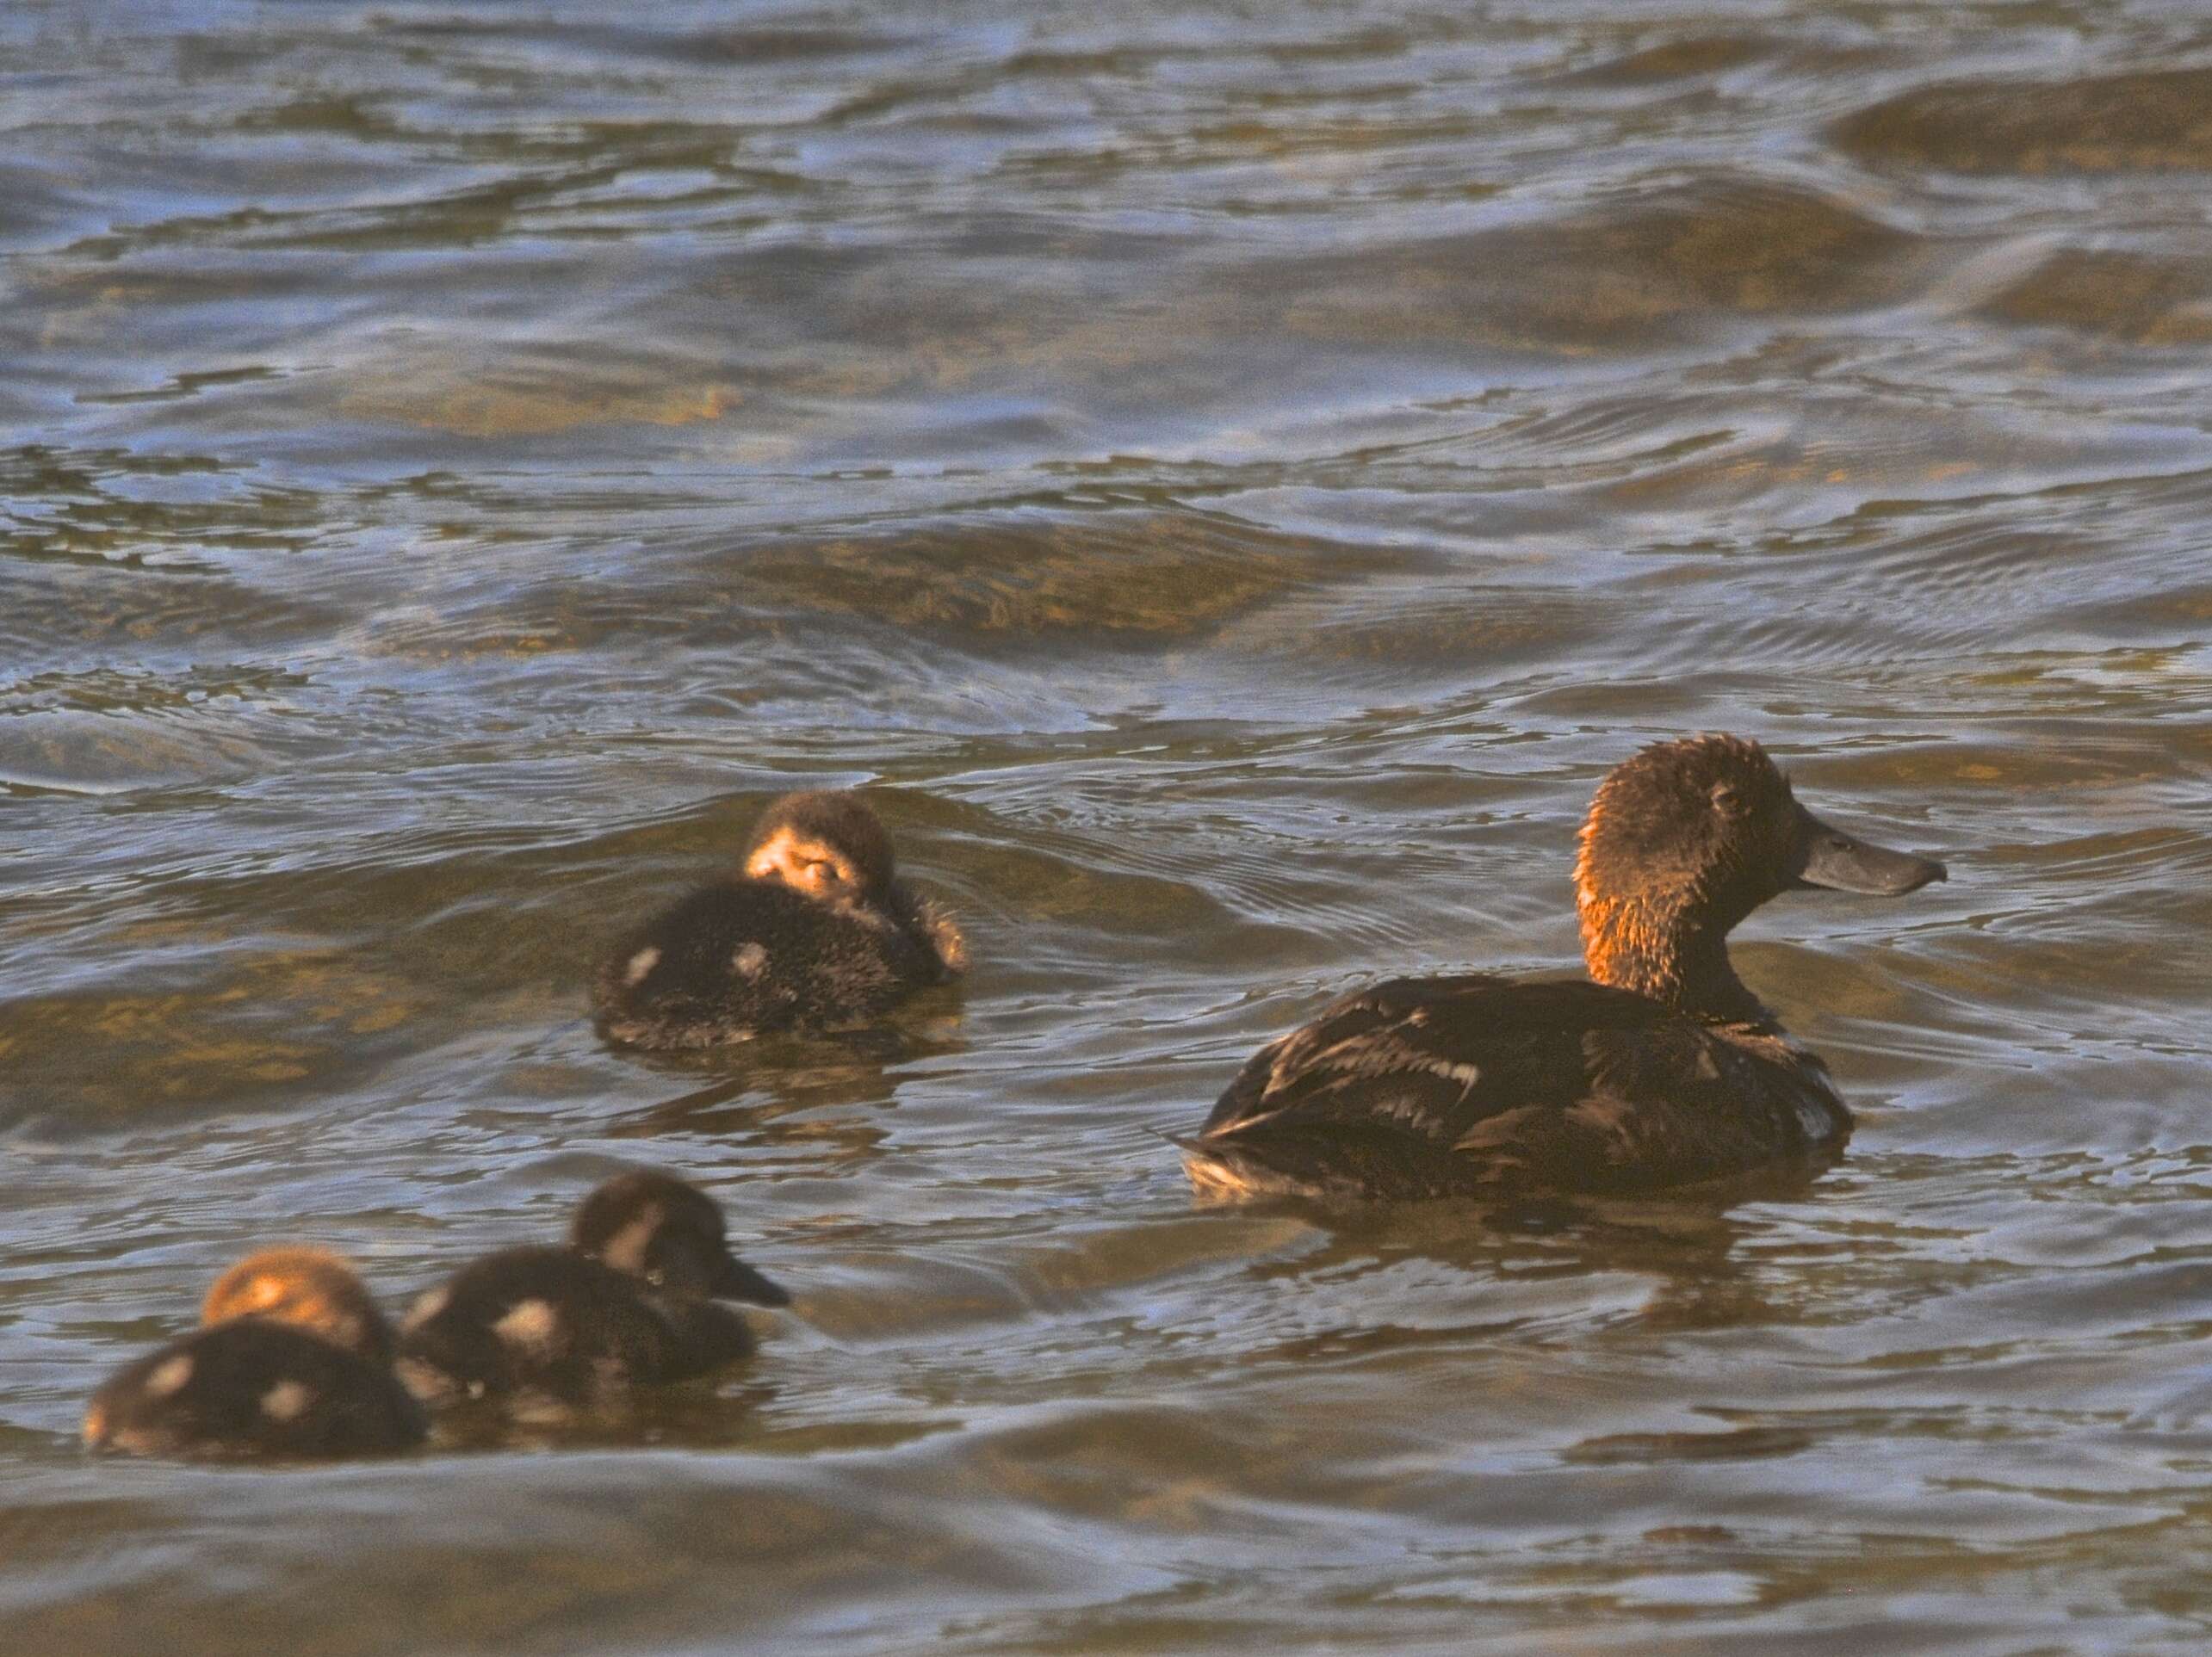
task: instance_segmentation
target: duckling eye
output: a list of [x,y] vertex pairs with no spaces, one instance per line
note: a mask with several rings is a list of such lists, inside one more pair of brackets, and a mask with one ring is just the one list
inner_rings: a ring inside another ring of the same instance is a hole
[[664,1285],[666,1281],[666,1271],[660,1268],[654,1268],[646,1272],[646,1279],[651,1284],[657,1287]]
[[1738,818],[1745,814],[1747,807],[1740,794],[1732,784],[1723,782],[1714,786],[1711,792],[1711,799],[1715,810],[1721,815],[1731,818]]

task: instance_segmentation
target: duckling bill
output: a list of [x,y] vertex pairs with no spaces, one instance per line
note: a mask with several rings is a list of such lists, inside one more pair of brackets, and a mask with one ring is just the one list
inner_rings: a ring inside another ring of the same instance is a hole
[[738,875],[705,886],[661,912],[624,938],[597,973],[592,998],[599,1029],[611,1041],[640,1048],[672,1049],[709,1047],[778,1029],[833,1028],[865,1022],[919,988],[952,978],[965,968],[965,947],[957,925],[897,878],[890,838],[867,803],[851,793],[805,792],[773,801],[753,830]]
[[216,1281],[203,1303],[203,1327],[126,1366],[101,1387],[89,1405],[83,1431],[92,1447],[190,1457],[330,1458],[392,1452],[420,1444],[427,1430],[420,1408],[394,1377],[392,1332],[358,1277],[339,1259],[317,1250],[293,1246],[251,1254]]
[[1484,974],[1394,980],[1336,1000],[1308,1024],[1259,1050],[1222,1094],[1199,1135],[1181,1143],[1193,1183],[1208,1194],[1385,1198],[1657,1190],[1825,1159],[1842,1148],[1853,1122],[1821,1060],[1794,1044],[1732,970],[1725,938],[1754,909],[1785,891],[1811,887],[1897,897],[1947,876],[1941,863],[1874,845],[1825,824],[1798,803],[1788,781],[1756,742],[1716,734],[1653,745],[1616,768],[1600,785],[1582,831],[1575,885],[1589,981],[1519,982]]
[[697,1187],[662,1171],[640,1168],[596,1187],[578,1209],[567,1246],[517,1246],[485,1256],[419,1299],[401,1327],[400,1374],[415,1394],[433,1404],[535,1391],[569,1405],[586,1405],[629,1383],[668,1382],[705,1374],[751,1355],[755,1343],[743,1315],[715,1302],[729,1299],[771,1308],[789,1304],[786,1291],[730,1252],[720,1207]]

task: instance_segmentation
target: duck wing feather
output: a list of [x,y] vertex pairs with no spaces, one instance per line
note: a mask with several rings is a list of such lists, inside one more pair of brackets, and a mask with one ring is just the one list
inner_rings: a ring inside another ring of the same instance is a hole
[[1218,1100],[1190,1152],[1280,1176],[1243,1183],[1282,1189],[1354,1188],[1367,1195],[1419,1195],[1517,1185],[1585,1190],[1645,1188],[1763,1165],[1840,1137],[1849,1121],[1818,1067],[1766,1031],[1700,1023],[1636,993],[1583,980],[1518,981],[1488,974],[1393,980],[1338,999],[1307,1024],[1255,1053]]

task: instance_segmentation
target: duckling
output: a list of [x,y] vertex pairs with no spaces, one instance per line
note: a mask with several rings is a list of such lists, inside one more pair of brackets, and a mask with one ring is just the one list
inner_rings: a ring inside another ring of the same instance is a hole
[[704,1048],[785,1028],[831,1028],[865,1022],[917,988],[945,980],[965,970],[965,945],[957,924],[896,877],[890,838],[869,806],[852,792],[802,792],[772,801],[753,830],[737,875],[702,887],[659,913],[627,937],[596,974],[592,998],[598,1028],[613,1042],[660,1050]]
[[123,1368],[98,1389],[86,1411],[83,1433],[90,1446],[181,1456],[324,1458],[399,1451],[421,1443],[427,1427],[419,1407],[394,1376],[392,1332],[360,1279],[341,1259],[318,1249],[291,1246],[256,1252],[229,1269],[210,1289],[202,1305],[203,1326]]
[[1228,1086],[1196,1137],[1180,1141],[1193,1183],[1206,1195],[1285,1194],[1366,1198],[1649,1190],[1824,1160],[1842,1148],[1853,1121],[1819,1059],[1795,1045],[1732,972],[1724,941],[1755,908],[1786,891],[1814,887],[1896,897],[1947,877],[1942,863],[1870,844],[1825,825],[1796,801],[1788,780],[1756,742],[1721,734],[1656,743],[1620,764],[1601,782],[1581,832],[1575,885],[1589,981],[1516,982],[1490,974],[1397,979],[1336,1000],[1309,1023],[1261,1049]]
[[729,1252],[719,1206],[697,1188],[665,1171],[638,1168],[607,1180],[587,1196],[575,1215],[567,1246],[523,1246],[486,1255],[419,1298],[402,1324],[399,1370],[410,1390],[430,1403],[535,1391],[580,1406],[630,1382],[663,1382],[704,1374],[750,1355],[755,1344],[742,1315],[713,1301],[733,1299],[769,1308],[789,1305],[787,1292]]

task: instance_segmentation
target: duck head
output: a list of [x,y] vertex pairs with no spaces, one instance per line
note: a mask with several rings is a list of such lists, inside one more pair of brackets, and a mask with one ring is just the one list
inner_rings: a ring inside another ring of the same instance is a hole
[[673,1295],[734,1300],[769,1307],[787,1306],[790,1297],[781,1287],[734,1256],[728,1246],[723,1215],[715,1202],[695,1186],[665,1171],[637,1168],[601,1184],[583,1200],[572,1225],[571,1243],[579,1252]]
[[771,803],[754,828],[743,860],[744,872],[750,877],[778,881],[809,895],[832,901],[859,902],[880,900],[889,887],[895,872],[891,841],[879,819],[858,795],[849,792],[811,791],[787,794]]
[[298,1326],[374,1363],[385,1366],[392,1361],[395,1343],[389,1326],[358,1275],[340,1258],[313,1246],[289,1246],[256,1252],[227,1270],[209,1289],[202,1303],[202,1323],[210,1325],[251,1315]]
[[1759,906],[1788,890],[1821,887],[1884,896],[1901,895],[1947,875],[1942,863],[1874,845],[1822,822],[1797,802],[1787,779],[1757,743],[1732,736],[1707,735],[1653,745],[1613,770],[1600,785],[1581,832],[1576,874],[1577,900],[1589,969],[1593,980],[1644,993],[1692,1013],[1732,1018],[1763,1019],[1765,1011],[1734,976],[1724,949],[1727,932]]

